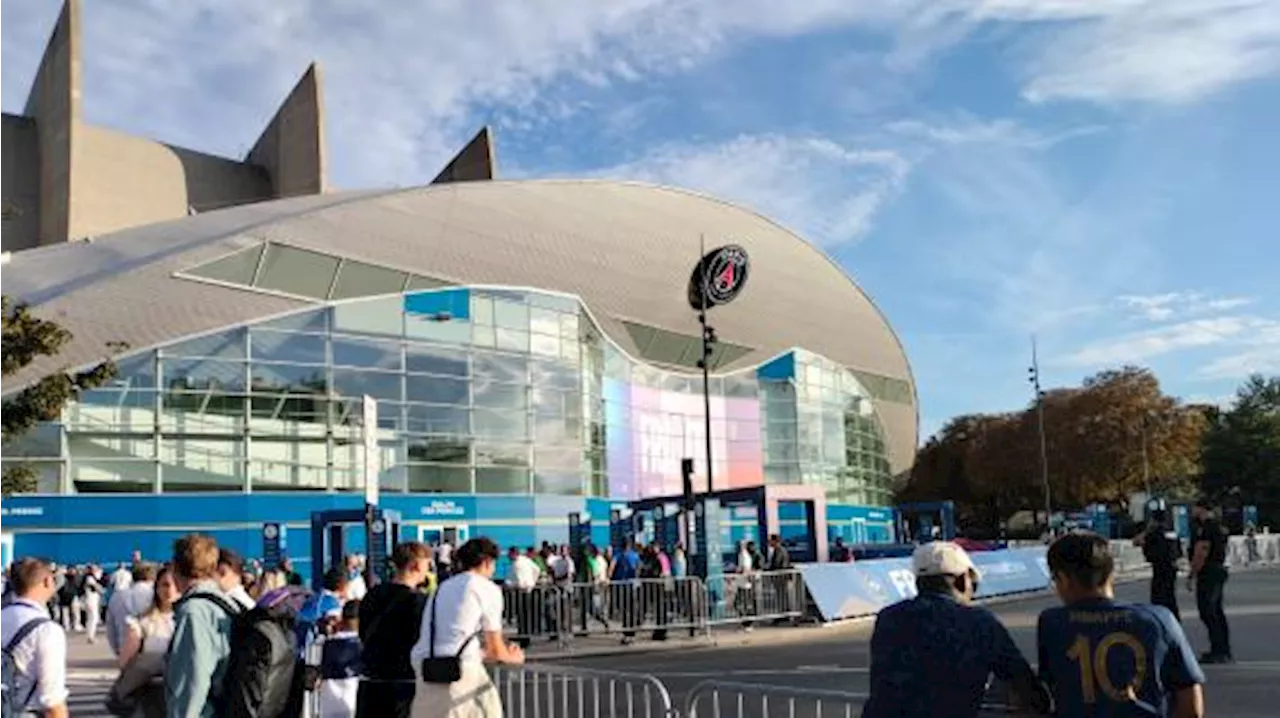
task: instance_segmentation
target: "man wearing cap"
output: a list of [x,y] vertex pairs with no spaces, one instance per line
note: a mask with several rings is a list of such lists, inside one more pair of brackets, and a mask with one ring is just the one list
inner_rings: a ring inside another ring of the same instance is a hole
[[951,542],[930,542],[917,547],[911,559],[918,595],[883,609],[877,617],[871,645],[870,694],[862,718],[972,718],[978,716],[989,675],[993,674],[1009,685],[1020,706],[1031,713],[1048,715],[1050,707],[1048,694],[1004,626],[987,608],[971,605],[980,575],[964,549]]

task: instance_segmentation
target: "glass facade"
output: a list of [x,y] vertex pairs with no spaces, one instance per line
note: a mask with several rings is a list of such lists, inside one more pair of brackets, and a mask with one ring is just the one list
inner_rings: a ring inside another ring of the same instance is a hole
[[[587,495],[621,498],[679,494],[681,457],[694,457],[699,482],[705,482],[705,420],[700,377],[632,360],[601,334],[576,298],[546,293],[458,287],[338,302],[133,354],[119,362],[120,372],[113,385],[85,393],[64,410],[61,421],[43,425],[5,452],[5,462],[27,461],[41,472],[41,492],[363,491],[365,465],[363,395],[375,398],[380,488],[384,492]],[[716,488],[756,486],[763,482],[822,485],[836,502],[888,504],[889,470],[884,439],[867,390],[853,373],[817,355],[798,350],[758,369],[711,378],[712,474]],[[336,284],[338,293],[357,292],[358,284],[403,281],[374,268]],[[271,277],[272,257],[263,255],[258,278]]]

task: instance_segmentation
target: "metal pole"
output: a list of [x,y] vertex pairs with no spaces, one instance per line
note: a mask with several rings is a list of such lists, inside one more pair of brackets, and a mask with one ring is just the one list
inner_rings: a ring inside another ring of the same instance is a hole
[[1044,502],[1046,529],[1050,529],[1051,521],[1051,494],[1047,453],[1047,442],[1045,428],[1043,395],[1041,388],[1038,364],[1038,353],[1036,339],[1033,334],[1031,339],[1032,357],[1031,377],[1036,399],[1041,465],[1042,480],[1044,492]]
[[[706,490],[708,495],[713,494],[712,443],[712,433],[711,408],[709,388],[709,367],[712,349],[709,339],[709,331],[707,313],[707,298],[705,288],[707,280],[705,267],[701,279],[704,285],[701,292],[701,307],[698,318],[702,328],[702,366],[704,413],[706,480]],[[700,234],[700,248],[701,256],[705,256],[705,236]]]

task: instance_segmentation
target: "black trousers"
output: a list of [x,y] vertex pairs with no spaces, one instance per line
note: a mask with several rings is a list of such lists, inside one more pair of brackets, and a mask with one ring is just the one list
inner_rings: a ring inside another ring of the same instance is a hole
[[1150,604],[1166,607],[1175,617],[1180,623],[1181,619],[1176,594],[1176,583],[1177,575],[1176,570],[1170,571],[1157,571],[1153,574],[1150,587]]
[[357,718],[410,718],[412,705],[415,694],[415,678],[410,678],[402,681],[361,681],[358,688],[356,712]]
[[1210,653],[1220,656],[1228,656],[1232,654],[1230,644],[1229,628],[1223,605],[1225,584],[1228,578],[1228,573],[1225,567],[1204,568],[1197,578],[1197,608],[1208,633],[1210,642]]

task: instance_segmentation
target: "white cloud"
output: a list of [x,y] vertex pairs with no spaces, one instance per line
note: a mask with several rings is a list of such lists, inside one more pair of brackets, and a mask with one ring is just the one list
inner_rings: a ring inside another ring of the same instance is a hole
[[[1193,102],[1232,84],[1276,74],[1280,69],[1280,5],[1272,0],[1097,0],[1078,3],[1078,21],[1036,36],[1028,45],[1032,47],[1023,94],[1029,101],[1078,100],[1105,103],[1134,100],[1173,104]],[[1008,11],[992,13],[994,17],[1016,17],[1019,9],[1026,19],[1034,19],[1033,0],[1000,2]],[[1071,8],[1064,3],[1048,3],[1042,16],[1070,17]]]
[[869,229],[875,212],[900,189],[911,167],[908,161],[897,153],[883,150],[858,150],[824,138],[771,135],[744,135],[722,143],[705,145],[673,144],[656,149],[637,161],[597,170],[600,176],[640,180],[689,188],[744,204],[795,230],[812,242],[830,246],[857,239]]
[[1000,119],[989,121],[981,121],[966,116],[944,124],[934,124],[915,119],[901,120],[889,123],[886,128],[890,133],[926,140],[943,145],[994,144],[1031,149],[1045,149],[1064,141],[1107,131],[1106,127],[1099,125],[1088,125],[1048,134],[1034,131],[1011,119]]
[[1218,317],[1189,320],[1103,340],[1090,344],[1080,350],[1061,359],[1060,363],[1071,366],[1094,367],[1136,363],[1173,352],[1192,348],[1219,345],[1238,340],[1247,333],[1273,330],[1277,322],[1257,317]]
[[[1186,100],[1239,80],[1275,72],[1280,21],[1274,3],[1261,0],[869,0],[694,2],[686,0],[550,0],[497,3],[468,3],[440,0],[403,4],[383,13],[339,0],[195,0],[180,3],[136,0],[129,2],[84,2],[85,106],[91,121],[226,155],[244,154],[283,95],[312,58],[325,67],[327,117],[334,178],[343,187],[415,183],[429,178],[486,115],[547,112],[559,82],[600,86],[687,71],[710,56],[758,40],[853,29],[896,40],[884,66],[906,72],[986,23],[1012,24],[1035,30],[1025,93],[1032,98]],[[59,3],[7,3],[3,47],[4,102],[11,111],[20,109]]]
[[1205,379],[1239,379],[1254,373],[1273,374],[1280,374],[1280,321],[1260,321],[1233,352],[1220,356],[1199,369],[1198,376]]
[[1254,299],[1241,297],[1208,297],[1198,292],[1168,292],[1154,295],[1123,295],[1117,298],[1117,302],[1122,306],[1151,321],[1166,321],[1171,319],[1218,313],[1241,307],[1253,303]]

